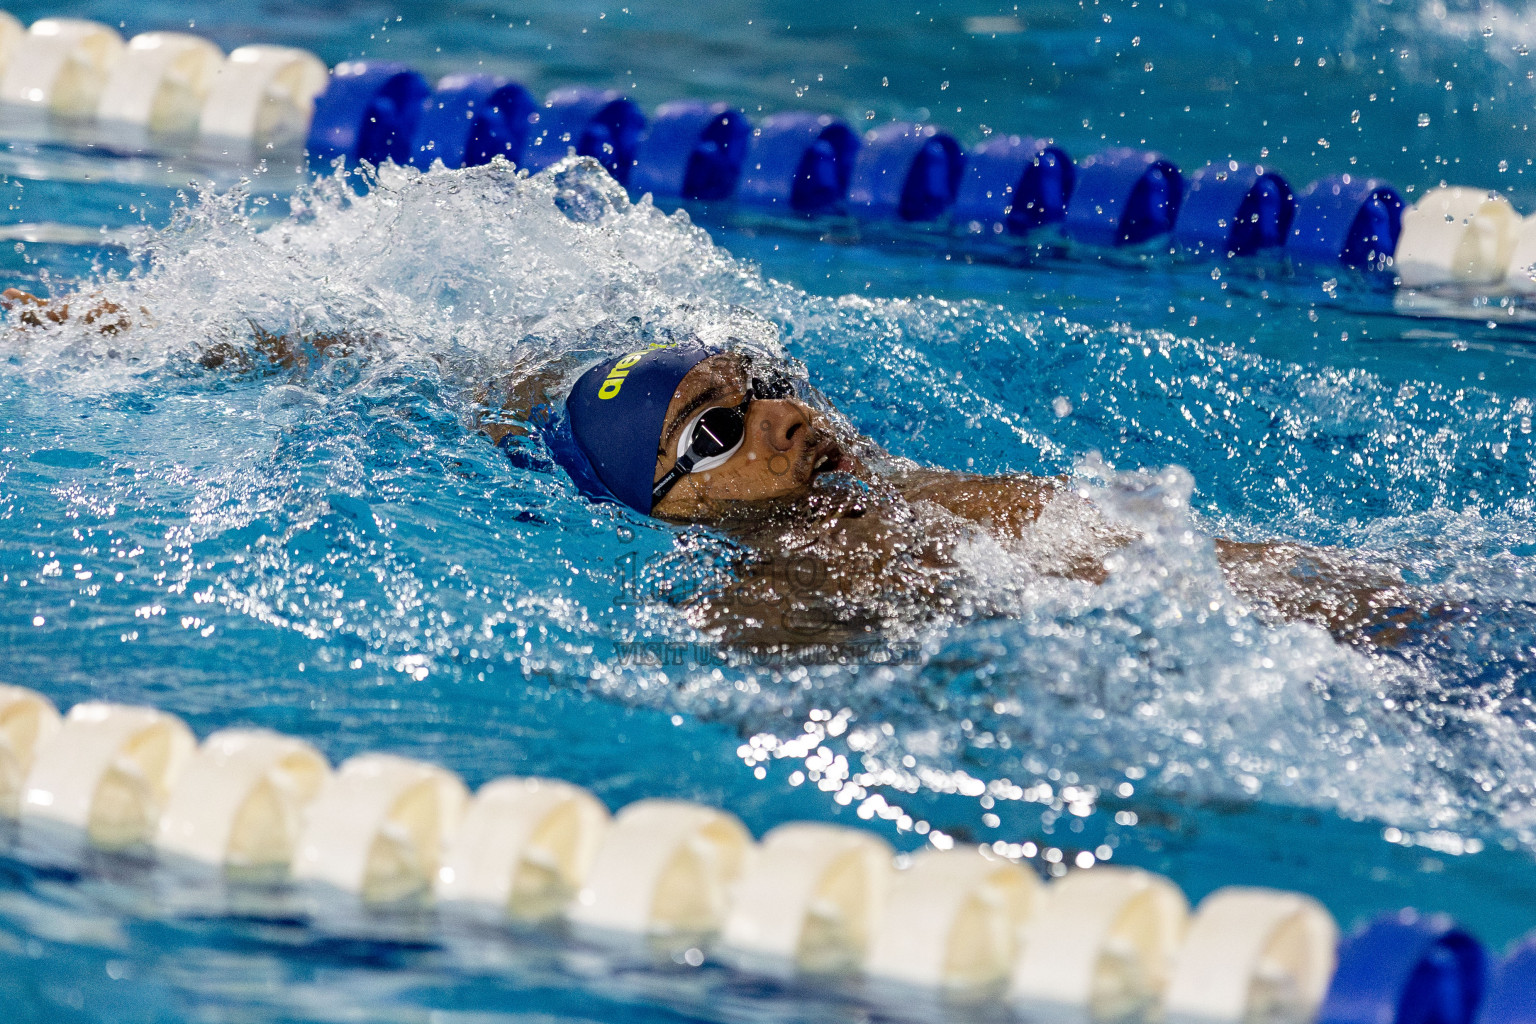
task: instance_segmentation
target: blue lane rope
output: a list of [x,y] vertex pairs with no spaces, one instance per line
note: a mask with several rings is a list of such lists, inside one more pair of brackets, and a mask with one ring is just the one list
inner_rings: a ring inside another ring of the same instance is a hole
[[628,185],[638,149],[647,122],[638,105],[615,90],[579,88],[558,89],[548,94],[543,105],[531,114],[531,131],[522,166],[535,173],[563,159],[572,148],[578,155],[596,158],[620,184]]
[[532,96],[519,84],[491,75],[451,75],[441,80],[436,90],[424,100],[412,137],[410,163],[425,170],[439,158],[447,168],[482,165],[499,156],[521,165],[535,103]]
[[340,156],[350,163],[361,161],[379,163],[387,159],[401,165],[410,164],[415,127],[430,89],[423,76],[404,65],[391,62],[349,62],[335,67],[328,90],[316,99],[307,145],[312,160],[326,165]]
[[1399,192],[1389,184],[1374,178],[1359,178],[1345,174],[1326,178],[1312,184],[1299,197],[1289,251],[1300,260],[1321,264],[1338,263],[1364,269],[1380,268],[1395,251],[1401,228],[1402,213],[1406,204]]
[[[502,157],[533,173],[552,165],[571,152],[597,159],[623,186],[667,200],[732,201],[742,208],[786,216],[851,216],[870,226],[883,221],[969,235],[1021,238],[1048,227],[1074,242],[1103,247],[1150,247],[1165,240],[1171,250],[1217,258],[1281,252],[1299,262],[1379,270],[1389,266],[1402,230],[1403,196],[1387,182],[1344,174],[1318,181],[1299,193],[1275,171],[1226,160],[1188,174],[1156,152],[1114,147],[1077,161],[1052,141],[1011,135],[987,139],[968,152],[953,136],[930,124],[890,123],[860,134],[836,117],[801,112],[772,114],[755,127],[744,113],[728,104],[689,100],[663,104],[649,122],[637,103],[615,90],[575,87],[552,90],[540,104],[518,83],[486,74],[449,75],[433,89],[416,70],[394,61],[355,61],[338,64],[313,104],[305,149],[322,172],[336,162],[474,166]],[[308,105],[308,91],[291,99]],[[315,57],[292,51],[313,65]]]
[[1315,1024],[1474,1024],[1487,984],[1487,955],[1481,944],[1444,915],[1422,916],[1408,910],[1380,917],[1346,938],[1340,946],[1334,979]]
[[849,194],[850,211],[860,218],[924,222],[934,221],[956,201],[964,164],[964,153],[954,138],[932,126],[898,122],[888,124],[867,133],[855,163]]
[[849,191],[854,163],[861,144],[858,135],[841,119],[804,112],[771,114],[753,133],[752,144],[736,197],[744,206],[762,208],[774,213],[812,215],[833,213],[842,209]]
[[630,186],[636,191],[693,200],[724,200],[735,193],[751,140],[752,128],[745,115],[724,103],[709,104],[685,101],[665,104],[657,110],[637,150]]
[[339,65],[316,107],[307,147],[316,164],[394,161],[426,168],[439,158],[448,168],[482,164],[500,155],[535,173],[572,152],[598,159],[621,184],[665,199],[734,201],[743,207],[786,216],[852,215],[860,220],[946,226],[945,219],[963,233],[1016,238],[1053,226],[1074,242],[1103,247],[1144,246],[1165,238],[1186,254],[1221,258],[1282,250],[1301,262],[1379,270],[1395,251],[1405,204],[1397,189],[1379,180],[1341,175],[1314,183],[1299,194],[1274,170],[1231,162],[1207,165],[1186,177],[1174,163],[1154,152],[1115,147],[1075,162],[1063,148],[1047,140],[1010,136],[988,139],[967,153],[951,135],[931,125],[893,122],[859,136],[837,117],[801,112],[771,114],[755,129],[744,113],[728,104],[685,101],[664,104],[650,121],[633,101],[614,90],[556,89],[540,105],[517,83],[484,75],[449,75],[432,92],[416,72],[393,62],[357,62]]
[[1019,235],[1064,220],[1077,176],[1076,167],[1065,150],[1047,141],[1013,136],[986,140],[969,153],[953,214],[956,223],[975,226],[981,233]]
[[1280,175],[1257,166],[1233,163],[1209,164],[1190,175],[1189,184],[1174,230],[1175,243],[1190,253],[1219,256],[1241,256],[1284,245],[1290,235],[1297,205],[1290,185]]
[[1178,167],[1157,153],[1124,148],[1113,148],[1087,157],[1079,163],[1076,185],[1063,225],[1066,236],[1076,241],[1104,247],[1141,244],[1172,231],[1183,200],[1184,182]]

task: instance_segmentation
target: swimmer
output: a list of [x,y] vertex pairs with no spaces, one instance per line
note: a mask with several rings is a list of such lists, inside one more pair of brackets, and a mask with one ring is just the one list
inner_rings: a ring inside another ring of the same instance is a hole
[[[671,523],[708,525],[737,539],[747,553],[728,582],[706,593],[672,594],[701,624],[734,644],[774,648],[857,642],[879,637],[890,623],[911,619],[914,606],[940,613],[961,603],[961,551],[978,540],[1023,547],[1037,573],[1098,584],[1108,577],[1110,559],[1136,536],[1109,523],[1064,479],[1018,474],[987,476],[926,467],[889,454],[815,403],[786,367],[765,359],[735,337],[707,343],[687,334],[633,349],[587,368],[562,397],[543,394],[559,377],[517,378],[478,426],[499,447],[519,450],[536,435],[583,495]],[[1229,586],[1267,617],[1315,623],[1346,642],[1387,648],[1448,611],[1408,587],[1395,572],[1340,551],[1283,543],[1249,543],[1217,539],[1214,551]],[[274,366],[300,370],[313,361],[368,350],[376,339],[275,334],[252,325],[255,353],[225,341],[206,348],[199,361],[205,368],[252,372],[259,358]],[[70,306],[10,289],[0,302],[25,327],[67,321]],[[99,300],[80,319],[109,334],[129,329],[132,320],[117,305]]]
[[[988,476],[925,467],[891,455],[808,401],[791,375],[738,347],[707,346],[693,339],[626,352],[587,369],[539,428],[550,451],[582,493],[665,521],[720,527],[756,552],[731,584],[692,604],[711,625],[737,641],[791,643],[797,635],[845,642],[877,630],[913,599],[939,607],[951,602],[959,547],[983,534],[1002,543],[1035,541],[1030,564],[1043,573],[1099,584],[1107,577],[1106,561],[1135,537],[1105,522],[1067,480],[1020,474]],[[1217,539],[1214,551],[1231,589],[1273,617],[1312,622],[1351,642],[1389,647],[1425,616],[1440,617],[1393,572],[1366,565],[1341,551]],[[515,423],[482,425],[503,446],[520,433]],[[508,407],[525,421],[530,412],[521,398]]]

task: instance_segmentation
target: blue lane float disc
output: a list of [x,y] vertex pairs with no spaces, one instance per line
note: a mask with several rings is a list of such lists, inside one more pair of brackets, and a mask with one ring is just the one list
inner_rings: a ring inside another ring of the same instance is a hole
[[832,212],[846,199],[860,142],[846,122],[828,115],[795,112],[770,115],[754,133],[736,198],[741,204],[811,215]]
[[1174,231],[1176,243],[1188,253],[1210,256],[1242,256],[1285,245],[1290,236],[1297,205],[1293,190],[1283,177],[1258,166],[1229,161],[1209,164],[1192,173]]
[[317,98],[306,146],[313,162],[325,166],[341,156],[351,165],[363,160],[376,165],[388,160],[403,165],[410,161],[412,137],[430,88],[422,76],[403,64],[388,62],[349,62],[336,65],[327,91]]
[[594,157],[621,184],[628,184],[646,120],[639,107],[617,91],[582,88],[552,90],[530,116],[530,132],[524,152],[524,165],[531,171],[538,171],[563,159],[573,147],[577,155]]
[[529,117],[535,105],[532,97],[522,85],[489,75],[451,75],[442,79],[434,92],[425,99],[412,139],[411,163],[426,170],[438,158],[449,168],[482,165],[499,155],[515,163],[520,163],[529,128]]
[[744,113],[724,103],[707,104],[695,101],[677,101],[659,106],[648,131],[639,146],[629,184],[633,191],[696,200],[718,200],[728,198],[735,192],[749,148],[752,128]]
[[953,211],[954,220],[980,234],[1021,234],[1063,220],[1075,184],[1076,168],[1066,151],[1046,141],[1016,136],[989,139],[970,151]]
[[1399,913],[1380,917],[1344,940],[1339,949],[1337,971],[1315,1024],[1474,1024],[1486,983],[1487,957],[1480,943],[1444,915],[1421,916],[1409,909]]
[[1318,180],[1300,194],[1290,245],[1291,254],[1298,260],[1323,265],[1344,265],[1364,269],[1381,269],[1394,253],[1401,230],[1401,220],[1405,202],[1396,189],[1385,181],[1342,174]]
[[934,221],[955,203],[966,159],[958,143],[949,135],[932,126],[897,122],[868,132],[857,157],[849,192],[849,204],[855,214],[868,219],[898,219],[910,222]]
[[1477,1024],[1536,1024],[1536,933],[1531,933],[1518,942],[1493,972],[1485,1005]]
[[1087,157],[1079,163],[1076,182],[1063,224],[1064,233],[1074,240],[1101,246],[1137,245],[1172,231],[1177,221],[1183,196],[1183,177],[1176,165],[1154,152],[1115,148]]

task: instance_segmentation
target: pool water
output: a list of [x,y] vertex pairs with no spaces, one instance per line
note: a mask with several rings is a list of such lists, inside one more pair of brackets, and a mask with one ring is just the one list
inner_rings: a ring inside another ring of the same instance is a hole
[[[500,167],[314,184],[278,165],[241,186],[238,172],[23,144],[0,156],[14,245],[0,249],[5,284],[53,293],[89,287],[142,312],[134,330],[106,338],[77,325],[0,340],[0,621],[4,680],[38,688],[61,706],[89,698],[152,704],[183,716],[196,731],[257,724],[307,738],[334,760],[377,749],[444,763],[474,785],[503,774],[549,774],[588,786],[612,808],[651,795],[729,807],[758,834],[788,819],[831,820],[873,830],[900,848],[984,842],[1045,872],[1100,859],[1166,872],[1193,898],[1234,882],[1304,890],[1322,898],[1344,925],[1399,905],[1449,911],[1496,946],[1536,925],[1536,784],[1533,334],[1517,326],[1399,316],[1364,282],[1337,286],[1274,261],[1232,266],[1019,251],[1000,261],[910,238],[852,243],[752,224],[722,206],[676,215],[627,199],[595,171],[519,180]],[[307,46],[329,62],[361,56],[408,60],[430,76],[483,65],[539,90],[574,82],[625,87],[646,106],[683,95],[728,99],[751,113],[809,107],[862,121],[931,116],[973,143],[988,129],[1052,134],[1073,154],[1146,141],[1190,169],[1218,156],[1271,161],[1295,183],[1355,167],[1417,192],[1441,182],[1507,189],[1518,207],[1536,212],[1525,148],[1533,24],[1497,5],[1409,3],[1126,3],[853,5],[436,4],[80,5],[68,11],[139,31],[188,25],[227,48],[255,41]],[[844,666],[720,657],[661,584],[706,584],[734,549],[708,530],[681,531],[581,500],[537,455],[514,465],[472,428],[476,389],[499,371],[578,351],[590,324],[631,316],[658,325],[765,319],[830,403],[896,455],[975,472],[1069,473],[1109,516],[1139,534],[1100,587],[1042,577],[1027,551],[978,542],[966,550],[958,604],[944,615],[895,615],[885,633],[898,658]],[[0,861],[0,1001],[19,1020],[798,1020],[934,1017],[939,1008],[887,1005],[854,986],[782,986],[652,951],[612,951],[406,910],[365,914],[284,893],[190,886],[130,858],[61,866],[14,854]],[[1216,536],[1340,546],[1401,567],[1409,580],[1473,609],[1466,621],[1384,652],[1346,647],[1312,626],[1267,624],[1225,588],[1210,545]],[[210,342],[250,346],[251,321],[270,328],[375,334],[381,355],[301,373],[231,374],[198,364]],[[639,664],[634,641],[690,644],[676,664]],[[606,212],[566,216],[576,191]],[[13,4],[23,21],[62,10]]]

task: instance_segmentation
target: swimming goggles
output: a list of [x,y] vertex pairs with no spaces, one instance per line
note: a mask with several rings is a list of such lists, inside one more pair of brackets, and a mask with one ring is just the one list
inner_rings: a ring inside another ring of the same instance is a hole
[[753,397],[749,391],[746,400],[736,407],[717,406],[703,410],[686,424],[679,437],[676,462],[653,487],[653,504],[658,503],[685,476],[693,472],[707,471],[723,465],[738,451],[744,442],[746,417]]
[[689,421],[680,433],[674,466],[653,486],[653,507],[686,475],[718,468],[735,455],[744,442],[746,417],[752,401],[756,398],[768,400],[785,398],[795,393],[794,381],[779,367],[764,367],[756,373],[749,356],[741,359],[744,374],[748,379],[744,401],[735,407],[716,406],[703,410]]

